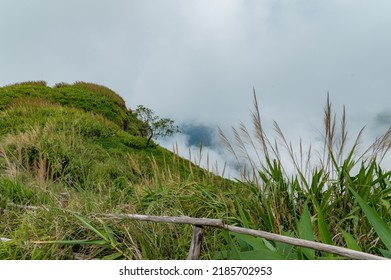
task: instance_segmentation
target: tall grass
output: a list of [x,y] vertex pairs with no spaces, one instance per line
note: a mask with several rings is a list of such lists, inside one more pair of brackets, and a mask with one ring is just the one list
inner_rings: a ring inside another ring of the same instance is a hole
[[[234,197],[238,196],[240,190],[224,184],[216,179],[212,182],[206,173],[204,177],[200,174],[183,178],[178,162],[184,160],[180,158],[171,161],[167,160],[164,166],[157,165],[156,159],[150,157],[153,176],[143,173],[141,179],[133,183],[125,177],[117,177],[111,184],[109,177],[92,188],[68,187],[59,181],[52,181],[49,177],[41,187],[38,177],[33,174],[0,181],[0,194],[7,199],[3,209],[0,235],[15,240],[9,243],[0,243],[0,258],[5,259],[151,259],[186,259],[192,233],[191,226],[182,225],[160,224],[132,221],[117,221],[105,218],[100,214],[109,213],[142,213],[152,215],[186,216],[220,218],[232,223],[237,223]],[[222,232],[206,228],[207,239],[203,243],[202,258],[209,259],[221,248]],[[42,209],[28,210],[14,208],[12,204],[33,205],[45,205],[50,211]],[[136,171],[145,168],[129,154],[127,165]],[[60,202],[61,194],[66,191],[69,204],[64,208]],[[87,172],[88,166],[81,166],[81,173]],[[192,172],[197,172],[195,165]]]
[[[0,206],[1,212],[0,237],[13,240],[9,242],[0,242],[0,259],[186,259],[192,233],[191,226],[156,224],[141,222],[123,222],[106,219],[100,214],[111,213],[140,213],[154,215],[185,215],[197,217],[221,218],[230,221],[236,221],[236,212],[233,199],[225,196],[236,197],[240,191],[229,181],[213,175],[190,162],[156,145],[145,148],[145,144],[137,145],[146,139],[129,134],[114,123],[101,116],[82,111],[78,109],[55,105],[35,99],[24,99],[7,109],[0,112]],[[205,241],[202,258],[210,259],[219,248],[223,239],[219,231],[207,230],[210,237]],[[65,205],[61,199],[64,195],[68,198]],[[44,208],[35,208],[31,206],[44,206]]]
[[[178,146],[173,153],[156,145],[145,148],[145,139],[121,127],[124,119],[118,122],[109,115],[91,112],[82,106],[72,106],[71,99],[79,105],[80,98],[73,99],[80,88],[91,93],[86,95],[93,100],[103,102],[99,112],[108,108],[101,97],[112,95],[103,87],[82,83],[75,85],[58,85],[52,93],[57,98],[59,92],[67,92],[61,102],[54,104],[51,98],[40,98],[50,90],[43,86],[19,85],[1,88],[0,109],[0,236],[9,242],[0,242],[0,259],[186,259],[193,229],[188,225],[160,224],[147,222],[112,220],[101,214],[114,213],[135,213],[151,215],[186,216],[222,219],[229,224],[338,245],[390,257],[391,172],[382,169],[379,162],[387,156],[390,145],[391,131],[387,132],[362,153],[358,152],[362,130],[349,147],[345,111],[338,131],[336,119],[328,99],[325,110],[323,150],[317,155],[311,148],[305,152],[301,144],[297,152],[285,138],[281,128],[274,122],[274,126],[279,142],[266,135],[257,100],[254,94],[255,110],[252,114],[255,135],[242,124],[234,132],[234,144],[222,133],[222,140],[238,161],[248,163],[240,181],[230,181],[198,167],[204,154],[201,145],[196,163],[178,156]],[[298,248],[257,238],[206,228],[200,258],[277,259],[311,259],[335,257],[308,249]],[[286,167],[282,150],[287,152],[293,166],[293,172]],[[99,97],[90,95],[93,90],[106,92],[97,92]]]
[[[362,152],[358,154],[358,149],[364,129],[360,130],[352,145],[348,146],[348,133],[345,109],[344,107],[338,131],[337,115],[333,113],[331,103],[328,96],[324,114],[323,150],[314,152],[311,145],[305,153],[301,140],[297,152],[293,147],[292,143],[288,141],[279,125],[274,121],[273,126],[277,135],[276,139],[271,139],[265,132],[257,99],[254,91],[254,111],[252,115],[254,135],[250,134],[249,129],[242,123],[238,129],[233,128],[234,145],[220,129],[221,140],[239,163],[244,160],[248,165],[242,170],[242,188],[256,188],[259,199],[258,215],[262,221],[260,229],[281,234],[293,234],[325,243],[346,246],[376,254],[386,254],[384,250],[389,249],[391,214],[390,204],[391,200],[391,171],[384,171],[381,167],[381,162],[390,150],[391,144],[391,128]],[[284,255],[288,258],[309,258],[305,249],[295,251],[293,255]],[[286,154],[294,170],[286,169]],[[255,222],[250,226],[258,226]],[[283,155],[282,150],[288,152]]]

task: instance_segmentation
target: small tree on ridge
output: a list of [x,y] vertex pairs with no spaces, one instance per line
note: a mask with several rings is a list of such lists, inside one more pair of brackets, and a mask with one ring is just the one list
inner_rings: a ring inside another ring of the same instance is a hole
[[144,123],[141,128],[141,132],[144,137],[147,137],[147,142],[146,147],[148,147],[152,139],[156,139],[159,137],[170,136],[175,133],[180,132],[178,126],[174,125],[174,120],[167,118],[160,118],[159,116],[155,116],[153,110],[145,107],[142,105],[138,105],[135,111],[138,118],[140,120]]

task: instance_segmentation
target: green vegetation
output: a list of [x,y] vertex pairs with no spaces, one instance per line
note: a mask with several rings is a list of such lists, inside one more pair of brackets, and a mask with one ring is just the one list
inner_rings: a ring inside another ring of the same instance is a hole
[[77,82],[72,85],[61,83],[56,84],[53,88],[47,87],[45,82],[40,81],[36,82],[25,82],[11,85],[1,88],[0,105],[0,109],[3,110],[16,103],[21,102],[26,103],[25,99],[30,99],[37,100],[41,99],[54,104],[80,109],[87,112],[93,112],[101,115],[118,125],[126,131],[132,134],[139,135],[140,133],[138,129],[141,124],[134,113],[126,108],[124,100],[114,92],[106,87],[90,83],[81,82]]
[[[251,172],[240,180],[232,181],[216,176],[154,143],[147,145],[149,136],[142,133],[147,123],[137,118],[137,114],[126,107],[122,98],[108,88],[90,83],[78,82],[72,85],[61,83],[51,88],[41,81],[21,83],[0,88],[0,237],[12,240],[0,243],[0,259],[185,259],[189,248],[192,231],[192,226],[111,219],[101,214],[110,213],[136,213],[149,215],[186,216],[222,219],[229,224],[337,245],[387,257],[391,257],[391,183],[391,173],[380,168],[380,159],[384,157],[389,149],[391,132],[387,133],[374,144],[369,155],[356,155],[359,138],[347,152],[345,114],[342,118],[341,135],[337,135],[330,103],[327,104],[325,118],[325,147],[322,161],[311,165],[303,153],[298,158],[276,124],[276,129],[292,158],[295,168],[294,175],[285,173],[278,147],[267,138],[264,132],[257,105],[253,115],[257,142],[253,140],[245,127],[234,131],[238,146],[234,146],[222,135],[227,148],[241,161],[243,152]],[[338,257],[309,249],[296,247],[240,234],[233,234],[217,229],[205,228],[205,236],[201,252],[201,259],[223,258],[238,259],[329,259]],[[252,161],[246,142],[258,152],[259,162]],[[19,207],[26,206],[45,206],[34,210]]]

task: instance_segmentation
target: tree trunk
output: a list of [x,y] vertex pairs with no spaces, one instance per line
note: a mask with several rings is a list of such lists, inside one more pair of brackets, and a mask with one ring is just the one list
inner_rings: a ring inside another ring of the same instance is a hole
[[149,136],[147,141],[146,148],[148,148],[151,140],[153,136],[152,134],[151,136]]

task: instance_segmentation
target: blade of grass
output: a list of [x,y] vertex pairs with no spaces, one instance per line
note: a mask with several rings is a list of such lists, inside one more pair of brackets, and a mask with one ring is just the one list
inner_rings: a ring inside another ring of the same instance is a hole
[[[294,247],[293,245],[288,244],[281,242],[276,242],[276,251],[287,259],[290,259],[291,254]],[[292,232],[283,232],[283,235],[286,236],[290,237],[294,237],[294,233]]]
[[[297,225],[297,229],[299,237],[302,239],[308,240],[310,241],[314,241],[313,227],[312,226],[310,213],[309,212],[307,202],[304,206],[303,212]],[[309,260],[313,260],[315,257],[315,251],[311,249],[305,248],[300,248],[300,249]]]
[[268,249],[265,244],[264,244],[260,238],[244,234],[236,233],[231,233],[232,236],[235,236],[235,238],[239,239],[245,242],[249,245],[255,250],[268,250]]
[[362,251],[360,247],[352,235],[347,232],[341,228],[340,229],[340,230],[346,242],[347,247],[350,249],[358,251]]
[[316,203],[315,205],[317,212],[318,220],[317,218],[318,224],[318,228],[321,241],[324,243],[332,245],[333,244],[331,235],[328,229],[328,227],[323,215],[323,213],[319,206]]
[[352,193],[358,202],[360,206],[363,211],[376,232],[384,244],[388,249],[389,250],[391,250],[391,229],[369,205],[350,187],[349,188],[349,189]]
[[240,260],[241,258],[239,252],[240,254],[240,252],[230,234],[228,231],[224,231],[223,234],[223,235],[227,242],[229,247],[227,254],[227,257],[230,259]]
[[32,243],[41,244],[53,244],[72,245],[105,245],[108,243],[104,240],[56,240],[54,241],[35,241]]
[[[317,210],[317,218],[319,234],[320,239],[323,243],[333,245],[332,237],[327,224],[324,218],[322,209],[319,206],[316,202],[314,202],[316,210]],[[327,253],[327,257],[328,259],[332,259],[334,258],[332,254]]]
[[118,244],[118,243],[111,228],[110,228],[105,224],[103,224],[104,226],[105,231],[107,235],[110,240],[111,245],[114,249]]
[[72,213],[81,223],[89,229],[96,233],[97,235],[107,242],[110,242],[109,238],[103,233],[93,226],[82,217],[76,214],[77,213]]
[[391,259],[391,251],[383,250],[384,249],[379,249],[383,255],[385,257]]

